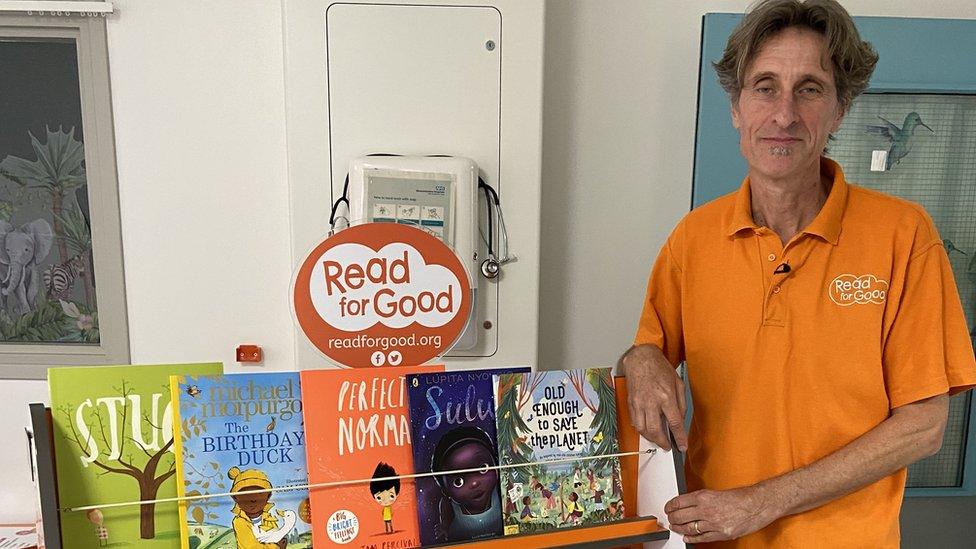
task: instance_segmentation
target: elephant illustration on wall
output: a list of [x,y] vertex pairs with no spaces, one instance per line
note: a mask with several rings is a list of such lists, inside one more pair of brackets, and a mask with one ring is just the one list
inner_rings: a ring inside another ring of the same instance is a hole
[[0,282],[0,303],[5,308],[9,304],[15,314],[25,314],[36,310],[36,299],[41,287],[41,278],[38,264],[46,258],[50,252],[54,237],[51,226],[45,219],[36,219],[16,229],[6,221],[0,221],[0,262],[8,267],[6,274]]

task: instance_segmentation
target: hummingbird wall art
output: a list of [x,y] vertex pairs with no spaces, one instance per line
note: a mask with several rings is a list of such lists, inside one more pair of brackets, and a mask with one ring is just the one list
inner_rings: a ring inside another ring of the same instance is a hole
[[906,116],[901,127],[880,116],[877,116],[885,125],[866,125],[866,133],[883,136],[890,144],[887,153],[885,169],[889,170],[903,159],[911,150],[914,140],[915,131],[920,125],[935,134],[934,130],[923,122],[919,114],[913,111]]

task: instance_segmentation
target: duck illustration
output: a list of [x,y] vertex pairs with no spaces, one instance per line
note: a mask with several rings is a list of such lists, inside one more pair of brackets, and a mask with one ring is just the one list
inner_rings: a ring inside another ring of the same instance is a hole
[[255,536],[258,542],[263,543],[276,543],[287,536],[295,526],[297,522],[297,514],[291,510],[276,510],[277,515],[282,518],[280,527],[276,527],[270,530],[261,530],[256,524],[253,529]]

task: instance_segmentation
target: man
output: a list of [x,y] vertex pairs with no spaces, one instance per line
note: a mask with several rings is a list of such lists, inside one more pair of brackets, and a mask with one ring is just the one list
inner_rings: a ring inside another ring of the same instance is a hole
[[[837,130],[854,97],[866,88],[878,56],[861,40],[847,12],[833,0],[766,0],[757,6],[734,32],[716,69],[730,98],[732,119],[750,170],[739,191],[693,210],[674,229],[653,267],[635,344],[620,360],[627,379],[634,426],[648,439],[669,450],[668,430],[686,455],[687,492],[665,506],[671,528],[691,543],[722,541],[729,547],[899,547],[898,518],[908,465],[939,450],[946,422],[949,396],[976,385],[976,365],[946,253],[931,220],[919,206],[847,183],[840,166],[822,156],[829,135]],[[686,360],[695,408],[689,436],[684,433],[684,387],[673,367]]]

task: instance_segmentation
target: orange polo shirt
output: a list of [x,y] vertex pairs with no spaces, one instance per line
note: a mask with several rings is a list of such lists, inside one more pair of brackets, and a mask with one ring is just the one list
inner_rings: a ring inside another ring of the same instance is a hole
[[[847,183],[838,164],[823,158],[821,171],[834,182],[818,217],[784,247],[776,233],[753,222],[748,177],[738,191],[693,210],[677,225],[654,264],[635,344],[656,344],[673,364],[686,360],[694,407],[686,465],[687,489],[727,489],[750,485],[809,464],[841,448],[887,419],[893,408],[947,392],[951,394],[976,386],[976,363],[948,258],[934,224],[919,205]],[[779,519],[760,531],[720,547],[899,547],[899,514],[907,471],[901,470],[851,494],[804,513]]]

